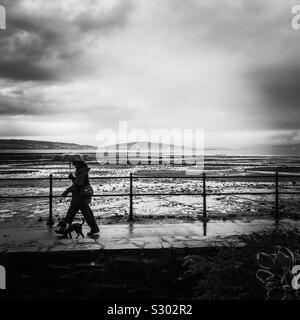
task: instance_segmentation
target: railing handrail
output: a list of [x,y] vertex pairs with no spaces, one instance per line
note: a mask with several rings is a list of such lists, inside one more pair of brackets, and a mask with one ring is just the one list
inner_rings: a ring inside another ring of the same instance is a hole
[[[276,195],[276,213],[275,218],[279,220],[279,195],[293,195],[300,194],[300,192],[288,191],[290,192],[285,191],[281,192],[279,189],[279,178],[300,178],[300,175],[288,174],[281,174],[275,171],[270,172],[270,174],[258,175],[254,174],[240,175],[207,175],[205,172],[200,175],[190,175],[186,176],[180,175],[169,176],[159,175],[135,175],[131,172],[129,176],[104,176],[90,177],[90,180],[111,179],[129,179],[129,193],[110,193],[94,194],[93,197],[129,197],[129,221],[133,221],[133,197],[150,196],[203,196],[203,221],[207,221],[207,209],[206,200],[207,196],[238,195]],[[275,178],[274,183],[275,187],[275,191],[259,192],[207,192],[206,185],[206,181],[209,179],[223,179],[240,178],[244,179],[255,178],[274,178],[274,172],[275,174]],[[137,193],[133,192],[133,181],[140,179],[202,179],[202,192],[183,192]],[[30,180],[49,180],[49,195],[24,195],[20,196],[16,195],[10,196],[0,196],[0,199],[9,199],[13,198],[17,199],[38,198],[49,198],[49,218],[47,224],[52,226],[54,223],[52,208],[53,199],[62,197],[58,195],[53,194],[53,180],[69,180],[68,178],[62,177],[54,177],[51,173],[49,178],[43,177],[36,177],[20,178],[16,177],[10,178],[0,178],[0,181],[9,181],[13,180],[17,181]]]
[[[139,179],[197,179],[202,179],[204,174],[198,175],[179,175],[175,176],[153,175],[136,175],[132,174],[132,177],[134,180]],[[274,173],[277,171],[270,171],[270,174],[260,175],[253,174],[251,175],[206,175],[206,179],[221,179],[244,178],[270,178],[274,177]],[[49,177],[24,177],[2,178],[0,176],[0,181],[16,181],[21,180],[19,181],[28,180],[28,181],[35,180],[49,180]],[[129,179],[131,176],[90,176],[89,178],[90,180],[107,179]],[[300,178],[300,174],[282,174],[278,172],[278,176],[282,178]],[[55,177],[54,174],[52,180],[70,180],[66,177]]]

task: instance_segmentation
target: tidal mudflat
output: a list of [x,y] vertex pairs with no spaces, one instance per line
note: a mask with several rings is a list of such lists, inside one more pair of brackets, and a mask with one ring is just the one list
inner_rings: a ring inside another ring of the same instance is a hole
[[[279,184],[281,192],[300,192],[300,179],[291,176],[300,172],[300,157],[268,156],[206,156],[204,170],[207,176],[207,193],[234,192],[269,192],[275,190],[275,179],[274,172],[278,171],[291,177],[280,178]],[[181,165],[101,165],[92,160],[89,164],[91,178],[102,176],[101,180],[91,179],[96,194],[121,194],[129,192],[129,179],[111,179],[107,177],[128,176],[131,172],[136,176],[143,176],[143,179],[134,179],[133,189],[134,193],[202,193],[202,178],[196,179],[181,179],[169,178],[178,175],[183,176],[191,166]],[[54,178],[66,177],[69,172],[68,164],[54,162],[47,158],[22,160],[0,159],[0,196],[49,195],[49,180],[2,180],[6,178],[48,178],[51,173]],[[134,198],[134,216],[137,222],[150,223],[156,222],[189,221],[195,221],[201,218],[203,208],[202,197],[198,195],[164,196],[138,196]],[[274,210],[275,204],[275,195],[210,195],[207,199],[207,209],[208,217],[212,219],[248,219],[269,217]],[[49,211],[49,200],[42,198],[16,199],[0,199],[0,222],[6,224],[18,224],[35,225],[46,221]],[[129,209],[129,199],[118,195],[114,197],[93,197],[92,208],[96,217],[103,223],[119,223],[126,222]],[[300,202],[299,195],[285,195],[280,195],[280,214],[284,217],[298,217]],[[53,199],[53,214],[56,219],[62,218],[66,213],[70,200],[58,197]],[[53,187],[54,196],[59,196],[70,182],[66,180],[54,180]],[[159,179],[150,177],[156,175],[169,177]],[[239,178],[226,178],[227,175],[239,175]],[[213,175],[223,178],[208,178]],[[261,178],[257,176],[262,174],[267,177]],[[250,176],[245,180],[244,175]]]

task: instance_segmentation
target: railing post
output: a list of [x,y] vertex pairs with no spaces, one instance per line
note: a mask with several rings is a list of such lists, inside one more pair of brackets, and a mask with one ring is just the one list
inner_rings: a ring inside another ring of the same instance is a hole
[[49,179],[49,215],[47,223],[47,225],[51,226],[54,225],[53,216],[52,208],[53,196],[53,178],[52,174],[50,174]]
[[279,175],[277,171],[275,174],[275,192],[276,202],[276,206],[275,219],[278,220],[279,218]]
[[206,176],[204,172],[203,174],[203,220],[206,221],[207,219],[207,213],[206,198]]
[[130,173],[130,185],[129,200],[130,200],[129,215],[128,220],[131,221],[133,221],[133,175],[134,174]]

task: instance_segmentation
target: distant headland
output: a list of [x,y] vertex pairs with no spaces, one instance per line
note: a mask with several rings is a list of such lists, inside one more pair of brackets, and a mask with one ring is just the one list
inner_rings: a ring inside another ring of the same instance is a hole
[[60,150],[60,149],[81,150],[94,150],[98,149],[95,146],[75,144],[75,143],[56,142],[44,141],[33,140],[13,139],[0,139],[0,149],[5,150],[9,149],[14,150],[22,149],[23,150],[44,150],[51,149],[51,150],[55,149]]

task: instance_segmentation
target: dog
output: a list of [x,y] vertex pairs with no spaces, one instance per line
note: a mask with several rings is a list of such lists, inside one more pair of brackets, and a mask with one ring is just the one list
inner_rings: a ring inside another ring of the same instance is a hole
[[60,230],[56,230],[56,233],[62,234],[64,238],[65,237],[69,236],[71,240],[72,238],[72,232],[75,231],[77,235],[75,238],[76,239],[81,235],[84,239],[84,235],[82,231],[82,226],[85,222],[85,220],[84,218],[80,218],[82,219],[82,223],[73,223],[68,225],[68,228],[65,227],[67,227],[67,223],[63,220],[60,221],[57,226],[60,227]]

